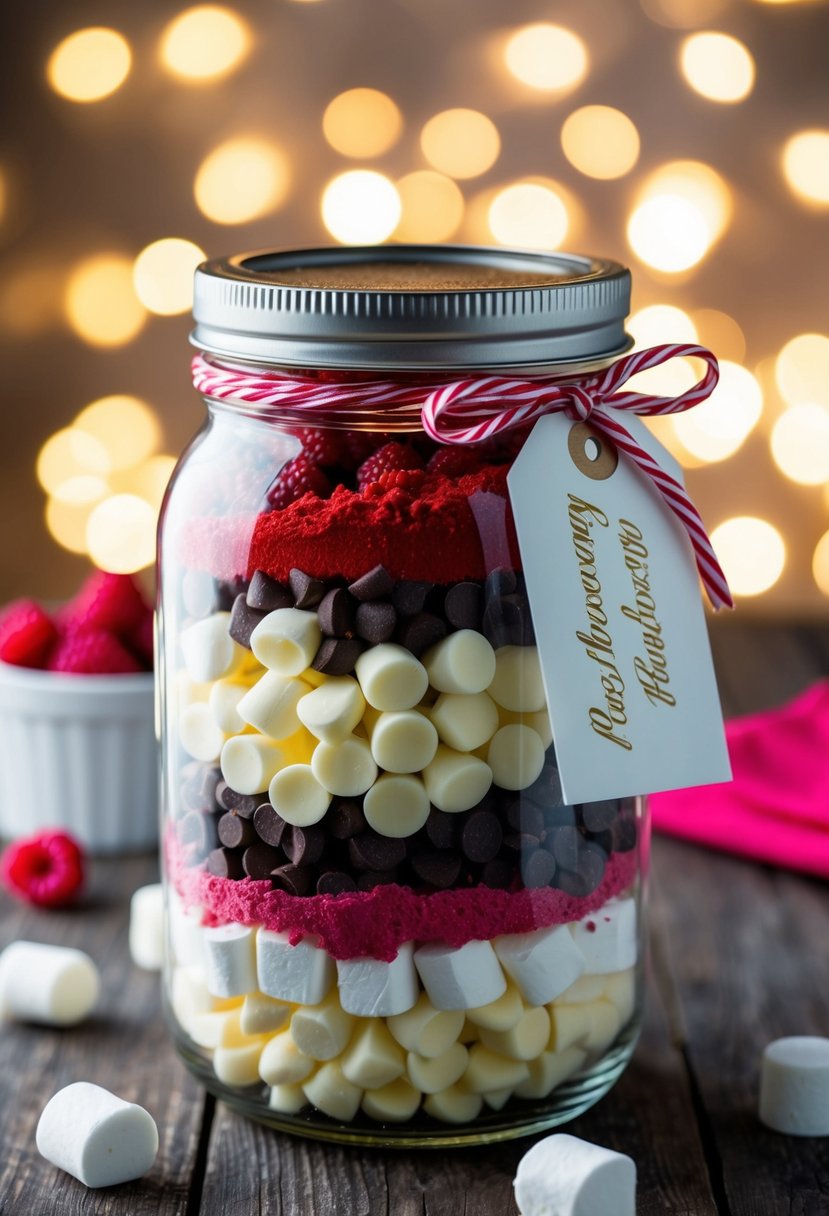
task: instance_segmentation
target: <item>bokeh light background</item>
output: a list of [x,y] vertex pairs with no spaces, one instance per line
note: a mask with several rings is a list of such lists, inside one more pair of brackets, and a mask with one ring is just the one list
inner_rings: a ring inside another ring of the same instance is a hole
[[[635,274],[633,332],[638,344],[698,338],[723,359],[723,381],[711,403],[654,428],[688,469],[688,480],[743,609],[771,615],[825,614],[829,597],[829,91],[826,72],[829,5],[819,0],[453,0],[241,0],[225,5],[38,0],[0,5],[4,133],[0,138],[0,336],[5,437],[0,494],[5,541],[0,597],[27,593],[55,599],[71,590],[89,558],[112,569],[137,570],[152,562],[154,518],[175,457],[201,422],[202,408],[188,383],[190,279],[201,256],[275,245],[328,242],[458,241],[595,252],[627,261]],[[682,364],[647,373],[652,390],[679,391],[695,373]]]

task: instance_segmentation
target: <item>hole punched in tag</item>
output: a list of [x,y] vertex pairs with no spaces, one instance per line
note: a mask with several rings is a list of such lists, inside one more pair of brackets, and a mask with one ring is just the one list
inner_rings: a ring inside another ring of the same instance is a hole
[[596,431],[587,422],[577,421],[570,429],[568,436],[568,450],[571,458],[578,470],[591,479],[599,481],[609,479],[618,467],[618,452],[614,444],[607,438]]

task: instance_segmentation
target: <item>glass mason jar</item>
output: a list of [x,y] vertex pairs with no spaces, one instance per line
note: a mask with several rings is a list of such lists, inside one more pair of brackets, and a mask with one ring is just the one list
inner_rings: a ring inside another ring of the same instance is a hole
[[[533,625],[516,538],[505,480],[526,428],[463,447],[441,446],[423,432],[419,403],[431,386],[499,368],[579,380],[627,349],[628,272],[613,262],[466,247],[395,247],[281,252],[208,262],[197,271],[194,343],[209,379],[206,422],[180,464],[165,503],[160,535],[160,637],[165,879],[168,898],[167,1008],[179,1052],[206,1087],[247,1115],[284,1130],[341,1142],[428,1146],[492,1141],[548,1128],[575,1117],[607,1092],[630,1058],[639,1028],[647,829],[642,799],[626,798],[570,806],[563,802]],[[369,382],[386,386],[353,407],[333,400],[344,388]],[[300,383],[316,394],[311,408],[279,392]]]

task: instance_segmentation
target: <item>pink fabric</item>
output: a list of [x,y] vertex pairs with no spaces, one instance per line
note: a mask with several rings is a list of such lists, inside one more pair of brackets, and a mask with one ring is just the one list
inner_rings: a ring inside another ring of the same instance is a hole
[[829,877],[829,679],[816,684],[785,706],[727,722],[726,732],[734,779],[731,784],[706,786],[654,795],[650,801],[655,829],[705,845],[784,867]]

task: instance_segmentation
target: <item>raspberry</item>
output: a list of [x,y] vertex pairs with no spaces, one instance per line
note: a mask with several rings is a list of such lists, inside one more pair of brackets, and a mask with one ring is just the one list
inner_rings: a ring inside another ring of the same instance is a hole
[[267,500],[274,509],[283,509],[308,492],[323,498],[330,494],[332,488],[330,483],[318,466],[311,462],[304,454],[300,454],[284,466],[267,494]]
[[347,455],[341,432],[326,429],[310,428],[303,428],[295,432],[303,447],[302,455],[313,464],[326,467],[335,467],[347,462]]
[[64,607],[59,615],[60,624],[70,632],[82,630],[102,630],[115,635],[122,640],[128,638],[149,610],[136,580],[130,575],[96,570],[89,576],[76,596]]
[[343,462],[350,468],[355,468],[361,464],[390,437],[384,433],[360,431],[350,431],[344,433],[342,437],[347,458]]
[[131,674],[142,670],[141,664],[112,633],[99,629],[85,629],[81,631],[67,633],[58,643],[51,655],[47,667],[51,671],[79,674]]
[[457,447],[442,447],[432,455],[427,465],[428,472],[437,473],[450,478],[457,478],[469,473],[478,471],[483,463],[477,451],[469,448]]
[[10,893],[33,904],[46,907],[67,904],[83,886],[85,862],[83,850],[71,836],[61,831],[44,831],[9,845],[3,854],[0,866],[0,877]]
[[0,618],[0,660],[12,664],[28,667],[43,667],[48,653],[58,634],[55,624],[39,605],[31,600],[22,599],[9,604]]
[[380,474],[375,484],[381,487],[384,491],[395,488],[411,491],[419,490],[426,478],[426,472],[421,469],[391,470]]
[[358,484],[361,489],[378,480],[381,474],[397,470],[423,469],[423,463],[419,455],[409,446],[396,442],[389,442],[377,450],[360,465],[357,471]]

